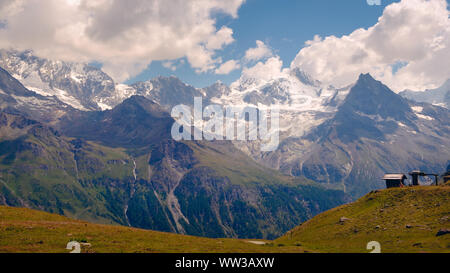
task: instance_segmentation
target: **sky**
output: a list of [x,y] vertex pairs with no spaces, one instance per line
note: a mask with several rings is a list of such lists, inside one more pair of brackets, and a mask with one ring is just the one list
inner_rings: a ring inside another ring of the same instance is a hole
[[[225,61],[244,57],[247,50],[256,47],[256,40],[262,41],[277,54],[288,67],[301,48],[305,47],[305,42],[313,39],[316,34],[323,37],[331,35],[340,36],[350,33],[354,30],[362,27],[366,28],[375,24],[381,15],[386,5],[397,1],[382,1],[382,5],[368,5],[365,0],[345,0],[341,1],[331,0],[247,0],[239,10],[237,19],[229,16],[217,16],[217,26],[227,26],[233,29],[235,42],[221,52],[221,56]],[[208,73],[204,75],[199,75],[187,65],[180,65],[176,72],[163,66],[163,62],[154,62],[149,68],[129,82],[144,80],[161,75],[174,75],[186,82],[198,87],[207,86],[219,80],[228,84],[240,77],[242,69],[238,69],[227,75],[218,75],[214,73]]]
[[450,60],[450,26],[448,0],[381,0],[379,5],[369,5],[370,0],[151,0],[0,0],[0,47],[23,50],[32,49],[36,55],[52,59],[96,64],[113,77],[116,81],[130,83],[147,80],[159,76],[175,76],[196,87],[204,87],[219,81],[229,84],[245,77],[261,77],[266,78],[281,77],[296,68],[303,70],[314,78],[331,85],[342,87],[353,83],[360,73],[370,73],[398,92],[405,89],[420,90],[438,87],[450,77],[450,67],[446,60]]

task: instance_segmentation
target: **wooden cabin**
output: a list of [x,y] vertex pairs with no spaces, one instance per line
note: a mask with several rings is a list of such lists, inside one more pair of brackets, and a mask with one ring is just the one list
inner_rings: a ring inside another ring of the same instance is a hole
[[386,187],[389,188],[403,187],[406,185],[404,181],[408,179],[407,176],[404,174],[386,174],[382,179],[386,181]]

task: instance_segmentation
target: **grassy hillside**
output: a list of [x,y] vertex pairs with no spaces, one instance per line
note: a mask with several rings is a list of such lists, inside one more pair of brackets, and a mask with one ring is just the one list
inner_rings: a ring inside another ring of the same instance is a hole
[[[53,134],[47,128],[32,128],[36,130],[34,135],[30,134],[11,141],[0,141],[0,204],[5,204],[13,206],[28,207],[44,210],[53,213],[63,214],[70,217],[107,224],[114,223],[125,224],[123,213],[114,211],[109,207],[110,194],[107,187],[121,182],[125,184],[132,180],[133,164],[130,157],[124,153],[122,149],[105,147],[92,143],[85,142],[82,149],[77,149],[70,140]],[[118,192],[123,189],[116,187]]]
[[219,176],[228,178],[232,184],[251,186],[256,184],[263,185],[294,185],[302,183],[306,184],[309,182],[314,183],[302,177],[294,182],[292,177],[286,176],[275,170],[266,168],[257,163],[242,152],[234,147],[230,142],[222,141],[215,141],[214,143],[204,142],[184,142],[192,148],[196,157],[199,161],[196,167],[207,167],[213,169],[217,174]]
[[288,246],[300,245],[317,252],[367,252],[366,246],[369,241],[377,241],[381,244],[382,252],[405,252],[409,253],[434,252],[450,252],[450,235],[436,236],[440,229],[450,229],[450,189],[449,185],[437,187],[419,187],[376,191],[369,194],[354,203],[336,208],[321,214],[291,231],[281,238],[274,242]]
[[450,229],[450,185],[436,187],[421,187],[384,190],[373,192],[354,203],[336,208],[319,215],[291,231],[284,236],[274,241],[264,241],[267,245],[257,245],[246,240],[228,239],[212,239],[143,230],[125,227],[94,224],[69,219],[65,217],[22,208],[0,207],[0,252],[66,252],[65,247],[68,242],[73,240],[90,244],[90,246],[83,246],[82,251],[92,253],[119,252],[132,253],[141,252],[150,253],[154,252],[183,253],[289,253],[314,252],[339,253],[352,252],[367,253],[366,246],[369,241],[378,241],[381,245],[381,251],[385,253],[396,252],[405,253],[450,252],[450,234],[436,236],[440,229]]
[[226,239],[212,239],[166,233],[116,226],[111,226],[95,224],[69,219],[63,216],[22,208],[15,208],[0,206],[0,253],[10,252],[31,253],[69,253],[65,248],[68,242],[73,240],[83,243],[87,243],[91,246],[82,246],[82,253],[194,253],[255,253],[278,252],[304,252],[303,248],[296,246],[279,246],[269,242],[265,245],[257,245],[246,240]]

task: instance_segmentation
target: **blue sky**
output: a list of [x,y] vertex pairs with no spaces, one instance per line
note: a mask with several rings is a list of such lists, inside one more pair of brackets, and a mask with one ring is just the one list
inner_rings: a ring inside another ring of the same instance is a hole
[[[382,0],[380,6],[368,5],[366,0],[346,0],[342,1],[330,0],[247,0],[240,9],[236,19],[219,14],[216,17],[216,25],[218,29],[224,25],[233,29],[235,42],[216,54],[225,61],[232,59],[239,59],[243,57],[246,50],[255,46],[256,40],[260,40],[273,49],[274,53],[281,58],[285,66],[289,66],[301,48],[305,46],[305,41],[312,40],[315,34],[323,37],[334,35],[339,37],[350,33],[359,28],[367,28],[374,25],[382,14],[384,7],[396,1]],[[236,70],[227,75],[217,75],[213,72],[205,73],[196,73],[185,60],[180,60],[176,72],[164,67],[160,61],[155,61],[143,72],[137,76],[127,81],[128,83],[146,80],[162,75],[166,76],[175,75],[185,82],[197,87],[207,86],[219,80],[228,84],[239,78],[242,70]]]

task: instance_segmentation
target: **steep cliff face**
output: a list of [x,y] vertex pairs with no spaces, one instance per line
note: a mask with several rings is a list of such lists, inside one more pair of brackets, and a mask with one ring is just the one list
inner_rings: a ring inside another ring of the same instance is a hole
[[[233,184],[228,178],[219,176],[208,168],[199,168],[188,173],[182,180],[175,193],[179,198],[181,209],[185,214],[190,223],[184,223],[189,234],[193,234],[201,236],[226,237],[257,238],[276,238],[282,230],[286,230],[296,222],[302,222],[319,213],[322,209],[331,205],[334,201],[329,203],[320,195],[324,193],[314,187],[302,185],[257,185],[246,186]],[[327,193],[329,199],[338,197],[340,193],[331,191]],[[317,195],[313,194],[316,189]]]
[[5,70],[0,67],[0,110],[1,110],[11,113],[17,113],[46,123],[53,124],[61,117],[69,113],[73,113],[75,109],[64,103],[55,97],[49,97],[43,96],[29,90],[22,85],[23,84],[13,77]]

